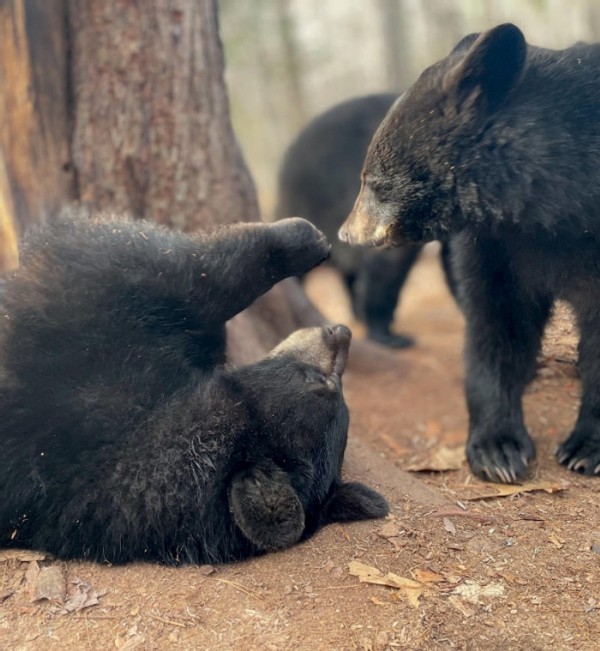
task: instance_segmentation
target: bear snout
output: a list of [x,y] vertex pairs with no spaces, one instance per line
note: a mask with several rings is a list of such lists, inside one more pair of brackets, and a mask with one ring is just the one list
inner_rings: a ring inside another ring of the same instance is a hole
[[338,232],[338,236],[341,241],[351,245],[363,245],[373,247],[381,246],[387,242],[389,229],[393,220],[394,215],[390,217],[386,208],[374,196],[373,191],[363,184],[350,215],[342,225]]
[[340,377],[344,372],[348,356],[350,343],[352,335],[351,330],[346,326],[342,324],[335,324],[337,325],[325,327],[325,335],[329,345],[333,348],[334,356],[332,370],[332,375]]

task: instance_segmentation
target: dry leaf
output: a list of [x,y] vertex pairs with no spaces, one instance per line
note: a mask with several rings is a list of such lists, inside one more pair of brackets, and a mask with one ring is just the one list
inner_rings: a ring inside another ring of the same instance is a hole
[[64,612],[71,612],[80,610],[99,604],[99,597],[106,595],[106,590],[99,592],[93,590],[91,583],[88,581],[83,582],[75,577],[69,584],[67,591],[67,599],[63,606]]
[[547,482],[527,482],[522,484],[490,484],[474,486],[475,491],[467,495],[461,496],[460,499],[470,501],[500,498],[527,492],[542,491],[549,493],[553,493],[565,490],[567,486],[562,484]]
[[359,578],[360,582],[382,585],[398,589],[404,593],[408,600],[409,605],[414,608],[419,607],[419,597],[423,593],[425,586],[418,582],[398,575],[390,572],[384,575],[380,570],[357,561],[351,561],[348,566],[350,574]]
[[384,524],[377,532],[378,535],[386,539],[397,550],[407,545],[406,540],[398,535],[401,527],[400,523],[393,521],[389,521]]
[[63,603],[66,592],[66,580],[62,568],[57,565],[41,568],[35,577],[32,587],[32,601],[45,600]]
[[465,459],[465,451],[464,446],[460,446],[452,448],[443,445],[432,447],[425,455],[418,458],[407,466],[406,470],[413,472],[441,472],[460,469]]

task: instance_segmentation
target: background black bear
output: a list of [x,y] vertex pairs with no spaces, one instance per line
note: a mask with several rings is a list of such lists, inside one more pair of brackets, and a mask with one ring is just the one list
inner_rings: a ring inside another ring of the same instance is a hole
[[360,244],[393,244],[450,238],[450,258],[458,298],[467,319],[466,390],[470,421],[467,455],[472,470],[481,477],[508,482],[522,478],[536,452],[523,423],[522,392],[535,371],[536,352],[555,299],[565,299],[574,306],[580,330],[579,367],[583,385],[581,409],[573,432],[557,451],[558,462],[584,474],[600,474],[600,168],[600,46],[581,44],[559,51],[528,46],[519,28],[507,23],[480,35],[471,35],[462,40],[447,58],[425,70],[413,87],[397,101],[375,135],[364,164],[362,188],[355,207],[339,234],[345,241]]
[[225,322],[284,277],[304,273],[328,256],[329,246],[320,232],[302,218],[277,223],[239,225],[192,237],[140,222],[61,219],[34,233],[23,250],[20,270],[6,280],[0,302],[0,495],[0,545],[29,545],[61,556],[120,562],[150,558],[168,563],[229,561],[292,545],[326,522],[377,517],[388,513],[384,498],[359,483],[342,483],[340,474],[349,423],[341,385],[351,332],[343,326],[299,330],[258,363],[235,369],[225,367]]
[[325,233],[332,244],[331,261],[341,273],[350,294],[355,315],[366,324],[369,338],[392,347],[406,347],[413,343],[413,339],[390,331],[399,294],[410,270],[419,255],[422,245],[409,244],[397,249],[378,251],[349,246],[337,238],[337,231],[352,208],[360,187],[360,171],[372,136],[397,96],[393,94],[377,94],[352,99],[336,105],[312,120],[300,133],[286,151],[279,173],[277,219],[299,215],[309,220]]

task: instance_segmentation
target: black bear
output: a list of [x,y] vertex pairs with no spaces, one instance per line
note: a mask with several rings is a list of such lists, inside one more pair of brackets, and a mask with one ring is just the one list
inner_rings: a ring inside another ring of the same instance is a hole
[[388,513],[384,498],[360,483],[342,483],[340,471],[347,438],[348,416],[341,385],[351,334],[344,325],[297,331],[259,362],[235,369],[225,363],[225,322],[286,276],[304,273],[327,257],[330,245],[315,227],[300,218],[268,224],[235,225],[192,237],[149,224],[118,219],[59,219],[32,233],[23,249],[20,268],[4,282],[0,308],[0,546],[21,545],[43,549],[63,558],[80,558],[117,563],[138,559],[175,563],[224,562],[290,546],[329,522],[379,517]]
[[422,244],[409,244],[400,248],[378,251],[348,246],[337,238],[337,231],[350,211],[360,186],[360,173],[370,140],[398,94],[376,94],[352,99],[336,105],[312,120],[300,133],[285,152],[279,174],[276,219],[299,216],[309,220],[325,233],[332,245],[331,261],[341,274],[351,297],[353,310],[357,318],[366,323],[368,338],[388,346],[402,348],[412,345],[413,338],[390,331],[401,290],[408,275],[422,248]]
[[600,475],[600,131],[600,46],[580,44],[558,51],[528,45],[517,26],[506,24],[464,38],[446,58],[425,70],[412,88],[393,105],[371,142],[362,173],[362,186],[354,208],[339,234],[345,241],[363,245],[394,245],[448,238],[452,276],[467,323],[466,358],[466,392],[470,421],[467,455],[472,471],[481,477],[510,483],[523,478],[535,453],[534,445],[523,424],[522,395],[527,382],[533,377],[541,337],[556,298],[569,301],[575,309],[580,330],[579,369],[583,384],[581,408],[574,430],[557,451],[558,462],[587,475]]

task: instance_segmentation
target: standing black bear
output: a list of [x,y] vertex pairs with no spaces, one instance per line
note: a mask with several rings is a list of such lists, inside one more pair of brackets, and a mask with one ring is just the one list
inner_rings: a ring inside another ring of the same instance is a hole
[[578,44],[561,52],[527,45],[519,28],[507,23],[482,34],[465,37],[447,58],[425,70],[413,87],[392,107],[373,139],[363,169],[361,191],[354,208],[340,232],[341,239],[358,244],[400,244],[450,238],[452,270],[459,300],[467,318],[466,390],[470,421],[467,455],[472,471],[481,477],[511,483],[523,477],[536,451],[522,420],[522,392],[533,375],[542,333],[555,299],[565,299],[574,306],[580,327],[579,368],[583,384],[582,406],[574,430],[557,451],[558,462],[587,475],[600,474],[600,148],[600,45]]
[[23,250],[21,268],[3,284],[0,309],[0,546],[25,544],[65,558],[85,558],[119,563],[142,558],[170,563],[229,561],[292,545],[328,522],[379,517],[388,511],[383,497],[359,483],[342,483],[340,475],[349,421],[341,384],[351,333],[343,326],[298,330],[260,362],[236,369],[225,367],[225,322],[284,277],[305,272],[328,256],[329,246],[320,232],[301,218],[270,224],[237,225],[193,238],[144,223],[120,220],[76,221],[61,219],[34,233]]
[[286,151],[279,174],[278,203],[275,215],[279,219],[298,215],[309,220],[325,233],[332,244],[331,261],[342,275],[351,297],[354,314],[367,325],[368,338],[388,346],[402,348],[412,345],[413,339],[390,331],[399,294],[411,268],[419,255],[422,245],[408,245],[392,250],[380,251],[351,247],[337,239],[337,231],[350,211],[360,186],[360,171],[372,136],[397,96],[392,94],[376,94],[352,99],[336,105],[314,119],[304,128]]

